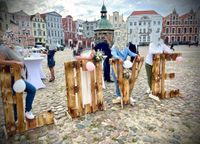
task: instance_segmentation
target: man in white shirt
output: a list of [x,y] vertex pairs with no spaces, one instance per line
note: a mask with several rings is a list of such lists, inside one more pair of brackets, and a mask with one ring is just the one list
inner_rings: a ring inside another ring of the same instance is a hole
[[148,54],[147,54],[145,62],[145,67],[147,75],[149,88],[147,91],[148,95],[151,92],[152,88],[152,66],[153,54],[160,53],[171,53],[171,51],[169,47],[165,44],[164,43],[162,39],[158,38],[156,39],[151,43],[150,42],[149,49]]

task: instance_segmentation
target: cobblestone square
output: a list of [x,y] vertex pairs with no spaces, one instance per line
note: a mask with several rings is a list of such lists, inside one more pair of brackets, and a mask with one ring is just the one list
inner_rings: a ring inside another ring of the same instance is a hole
[[[175,52],[181,52],[184,59],[182,63],[170,62],[166,68],[175,72],[175,80],[168,83],[172,87],[180,89],[180,97],[162,100],[158,102],[148,97],[145,93],[147,89],[147,81],[144,63],[141,70],[132,93],[132,97],[137,100],[134,106],[128,105],[121,109],[120,105],[112,104],[112,100],[115,96],[114,83],[106,83],[106,89],[104,89],[104,94],[106,109],[105,111],[99,111],[95,113],[86,115],[76,119],[70,120],[66,113],[67,109],[66,89],[65,85],[64,62],[73,59],[71,50],[67,49],[63,51],[59,51],[55,54],[56,66],[55,65],[56,78],[55,82],[51,83],[48,82],[49,71],[45,59],[43,63],[43,69],[47,77],[44,81],[46,88],[38,90],[33,105],[33,113],[37,114],[50,109],[54,112],[55,118],[55,124],[31,130],[21,134],[17,134],[11,137],[7,141],[5,138],[2,127],[4,125],[2,99],[0,102],[0,118],[1,122],[0,137],[0,143],[7,143],[18,144],[22,143],[51,144],[74,144],[78,143],[83,144],[127,144],[131,143],[144,144],[152,143],[169,144],[196,144],[200,143],[200,136],[199,132],[200,126],[200,98],[199,94],[200,90],[200,65],[199,61],[200,51],[200,47],[191,46],[190,48],[187,46],[175,46]],[[139,47],[141,56],[146,56],[148,47]],[[166,89],[170,87],[166,85]]]

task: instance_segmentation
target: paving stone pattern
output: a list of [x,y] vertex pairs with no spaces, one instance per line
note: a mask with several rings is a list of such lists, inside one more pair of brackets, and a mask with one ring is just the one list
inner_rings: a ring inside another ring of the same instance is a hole
[[[137,100],[134,106],[129,105],[121,109],[120,105],[116,104],[112,104],[112,100],[115,96],[114,83],[106,83],[106,89],[104,89],[104,93],[106,110],[86,115],[76,119],[72,120],[66,115],[67,109],[64,67],[64,62],[72,59],[72,51],[68,49],[66,50],[57,52],[55,56],[56,62],[55,70],[56,72],[56,81],[52,83],[48,83],[49,73],[45,59],[43,63],[43,68],[47,78],[44,82],[46,84],[46,88],[38,90],[33,105],[33,110],[34,114],[51,109],[54,113],[56,119],[55,124],[34,129],[21,134],[17,134],[6,139],[2,127],[4,123],[2,100],[0,100],[0,143],[23,144],[95,144],[148,144],[155,143],[162,144],[196,144],[200,143],[200,136],[199,132],[200,126],[200,64],[199,60],[200,54],[200,47],[175,46],[176,52],[181,52],[183,55],[184,61],[178,64],[174,62],[172,63],[167,63],[167,71],[175,71],[175,80],[169,82],[165,89],[175,88],[179,88],[181,93],[180,97],[162,100],[158,102],[148,97],[145,93],[147,89],[147,81],[145,67],[143,66],[132,93],[132,97]],[[148,47],[140,47],[141,56],[146,56]]]

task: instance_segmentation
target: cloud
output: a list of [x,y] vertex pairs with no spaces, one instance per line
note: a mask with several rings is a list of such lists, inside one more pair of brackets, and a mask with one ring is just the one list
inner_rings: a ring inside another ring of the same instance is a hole
[[[38,12],[40,13],[44,13],[52,11],[55,11],[59,13],[64,17],[68,15],[72,16],[74,20],[78,19],[89,20],[99,19],[100,17],[100,12],[103,2],[100,0],[46,0],[7,0],[9,10],[12,12],[20,10],[23,10],[29,14],[34,14]],[[112,12],[117,11],[121,14],[123,14],[125,20],[133,11],[138,10],[154,10],[156,11],[163,16],[165,16],[172,12],[173,9],[176,8],[177,12],[181,14],[185,13],[192,9],[192,8],[195,10],[200,6],[198,0],[153,0],[111,0],[105,0],[105,4],[108,12],[108,14],[112,15]]]

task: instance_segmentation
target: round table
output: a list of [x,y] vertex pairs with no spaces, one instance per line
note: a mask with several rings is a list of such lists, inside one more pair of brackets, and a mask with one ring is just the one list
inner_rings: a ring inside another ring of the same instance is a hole
[[36,87],[36,89],[38,89],[46,87],[42,81],[41,79],[43,78],[44,74],[42,70],[42,62],[44,58],[42,57],[26,57],[28,58],[24,58],[24,62],[27,69],[28,75],[27,81]]

